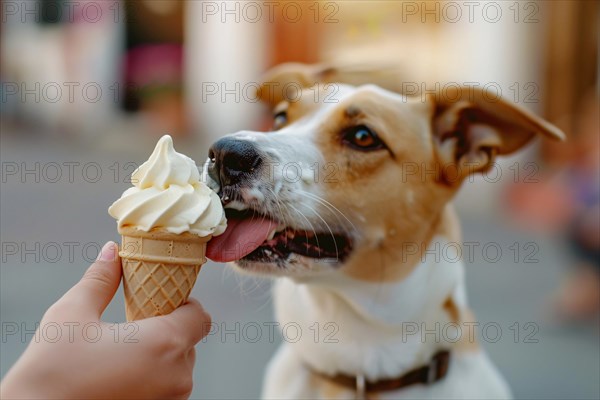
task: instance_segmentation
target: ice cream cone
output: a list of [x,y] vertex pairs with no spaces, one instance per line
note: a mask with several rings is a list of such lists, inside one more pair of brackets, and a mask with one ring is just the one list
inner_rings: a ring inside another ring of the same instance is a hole
[[122,260],[126,317],[130,321],[161,315],[166,315],[173,311],[187,300],[201,267],[206,261],[205,254],[207,242],[211,239],[211,235],[203,237],[187,232],[178,235],[161,229],[155,229],[148,232],[129,227],[121,229],[122,242],[119,254]]
[[187,300],[201,267],[204,263],[207,244],[210,239],[223,233],[228,225],[220,197],[200,180],[200,175],[195,163],[192,159],[175,151],[171,137],[165,134],[158,142],[149,159],[133,172],[131,179],[133,186],[125,191],[108,209],[109,214],[117,220],[118,230],[122,237],[121,255],[127,320],[131,321],[170,313]]

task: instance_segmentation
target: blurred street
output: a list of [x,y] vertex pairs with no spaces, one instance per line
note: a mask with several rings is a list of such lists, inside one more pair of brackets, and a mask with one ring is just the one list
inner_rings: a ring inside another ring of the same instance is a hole
[[[106,210],[128,185],[124,180],[132,170],[126,166],[127,162],[139,163],[145,160],[153,145],[152,140],[140,143],[136,151],[116,151],[101,140],[82,144],[63,138],[44,137],[27,132],[8,132],[4,128],[0,155],[3,167],[0,216],[3,251],[0,273],[0,312],[2,324],[1,371],[3,376],[26,346],[21,333],[29,340],[32,333],[21,332],[23,328],[32,330],[46,308],[78,280],[105,240],[119,240],[115,223]],[[598,324],[562,325],[555,321],[548,300],[566,273],[570,261],[566,247],[554,238],[529,236],[500,223],[500,217],[467,214],[459,204],[464,232],[464,240],[498,244],[506,253],[497,263],[486,262],[479,251],[467,266],[469,301],[481,324],[496,323],[502,328],[502,335],[496,343],[482,341],[492,359],[508,380],[517,399],[597,399],[600,395],[598,379],[600,372],[599,360]],[[193,293],[211,314],[215,323],[238,334],[211,335],[206,342],[198,345],[195,385],[192,399],[256,398],[259,394],[263,370],[281,338],[269,341],[266,328],[255,344],[239,333],[236,322],[243,326],[273,322],[268,282],[257,279],[240,277],[224,266],[209,262],[203,269]],[[538,262],[525,263],[522,255],[516,264],[508,249],[515,242],[522,243],[535,242],[539,247],[532,258]],[[103,317],[107,321],[124,321],[124,315],[121,289]],[[201,162],[206,151],[193,144],[186,148],[176,144],[177,148]],[[56,165],[73,165],[72,184],[63,166],[61,178],[57,180]],[[31,172],[21,176],[23,165],[34,171],[39,162],[39,173]],[[19,333],[8,334],[7,328],[19,325]],[[16,252],[7,244],[27,245]],[[515,321],[519,324],[519,336],[515,343]],[[14,166],[20,169],[16,174],[6,169]],[[40,251],[28,252],[37,242]],[[101,177],[96,173],[98,169],[90,163],[100,165]],[[537,339],[538,343],[527,343],[528,339]],[[496,336],[491,328],[489,336]]]

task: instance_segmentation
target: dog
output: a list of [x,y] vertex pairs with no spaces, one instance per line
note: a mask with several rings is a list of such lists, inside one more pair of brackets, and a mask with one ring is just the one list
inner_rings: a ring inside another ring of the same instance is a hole
[[[372,85],[353,86],[340,82],[332,70],[294,64],[277,68],[267,75],[258,95],[273,109],[273,130],[269,132],[243,131],[221,138],[212,145],[204,172],[207,183],[219,193],[228,215],[228,231],[208,243],[207,256],[216,261],[231,262],[241,272],[276,277],[273,290],[276,317],[281,326],[303,327],[302,337],[285,340],[266,370],[262,397],[277,399],[320,398],[342,399],[355,398],[389,399],[444,398],[499,399],[512,397],[508,385],[471,335],[464,330],[459,338],[437,340],[431,335],[414,334],[442,326],[467,326],[475,320],[467,305],[463,263],[450,257],[432,257],[427,254],[450,243],[461,243],[460,225],[450,202],[468,176],[489,170],[498,156],[514,153],[537,135],[564,141],[564,134],[556,127],[521,108],[476,88],[450,87],[444,93],[410,97]],[[277,91],[287,85],[288,91]]]

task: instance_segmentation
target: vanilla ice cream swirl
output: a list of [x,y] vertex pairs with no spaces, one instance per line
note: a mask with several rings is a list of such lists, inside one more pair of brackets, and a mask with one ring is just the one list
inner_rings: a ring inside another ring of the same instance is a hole
[[108,213],[117,220],[119,230],[126,227],[134,227],[143,231],[149,231],[153,229],[162,229],[177,234],[188,232],[201,236],[218,235],[222,234],[226,228],[225,214],[218,195],[200,181],[200,174],[192,159],[174,150],[172,139],[169,135],[165,135],[158,142],[150,158],[133,172],[131,180],[134,186],[125,191],[122,196],[109,207]]

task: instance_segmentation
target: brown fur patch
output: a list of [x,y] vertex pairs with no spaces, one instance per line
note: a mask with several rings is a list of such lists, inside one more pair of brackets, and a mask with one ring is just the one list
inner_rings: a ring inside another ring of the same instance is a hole
[[318,387],[321,397],[325,399],[339,399],[346,398],[351,392],[346,388],[330,380],[323,376],[313,373],[311,381],[315,384],[314,387]]
[[460,316],[459,310],[454,301],[450,296],[445,302],[443,305],[444,310],[448,313],[449,316],[451,321],[455,323],[458,323]]
[[443,305],[443,309],[447,312],[452,322],[460,326],[462,331],[461,336],[457,342],[453,344],[454,350],[460,352],[473,352],[479,350],[479,345],[476,337],[471,335],[469,331],[471,324],[476,322],[474,315],[469,309],[465,309],[461,310],[455,302],[453,298],[449,297]]
[[[454,344],[456,351],[461,352],[475,352],[480,350],[480,348],[476,337],[469,337],[468,332],[464,332],[467,329],[463,329],[463,334],[458,342]],[[475,323],[476,319],[472,312],[468,309],[463,309],[461,315],[461,320],[460,324],[464,325],[466,327],[465,323]]]

